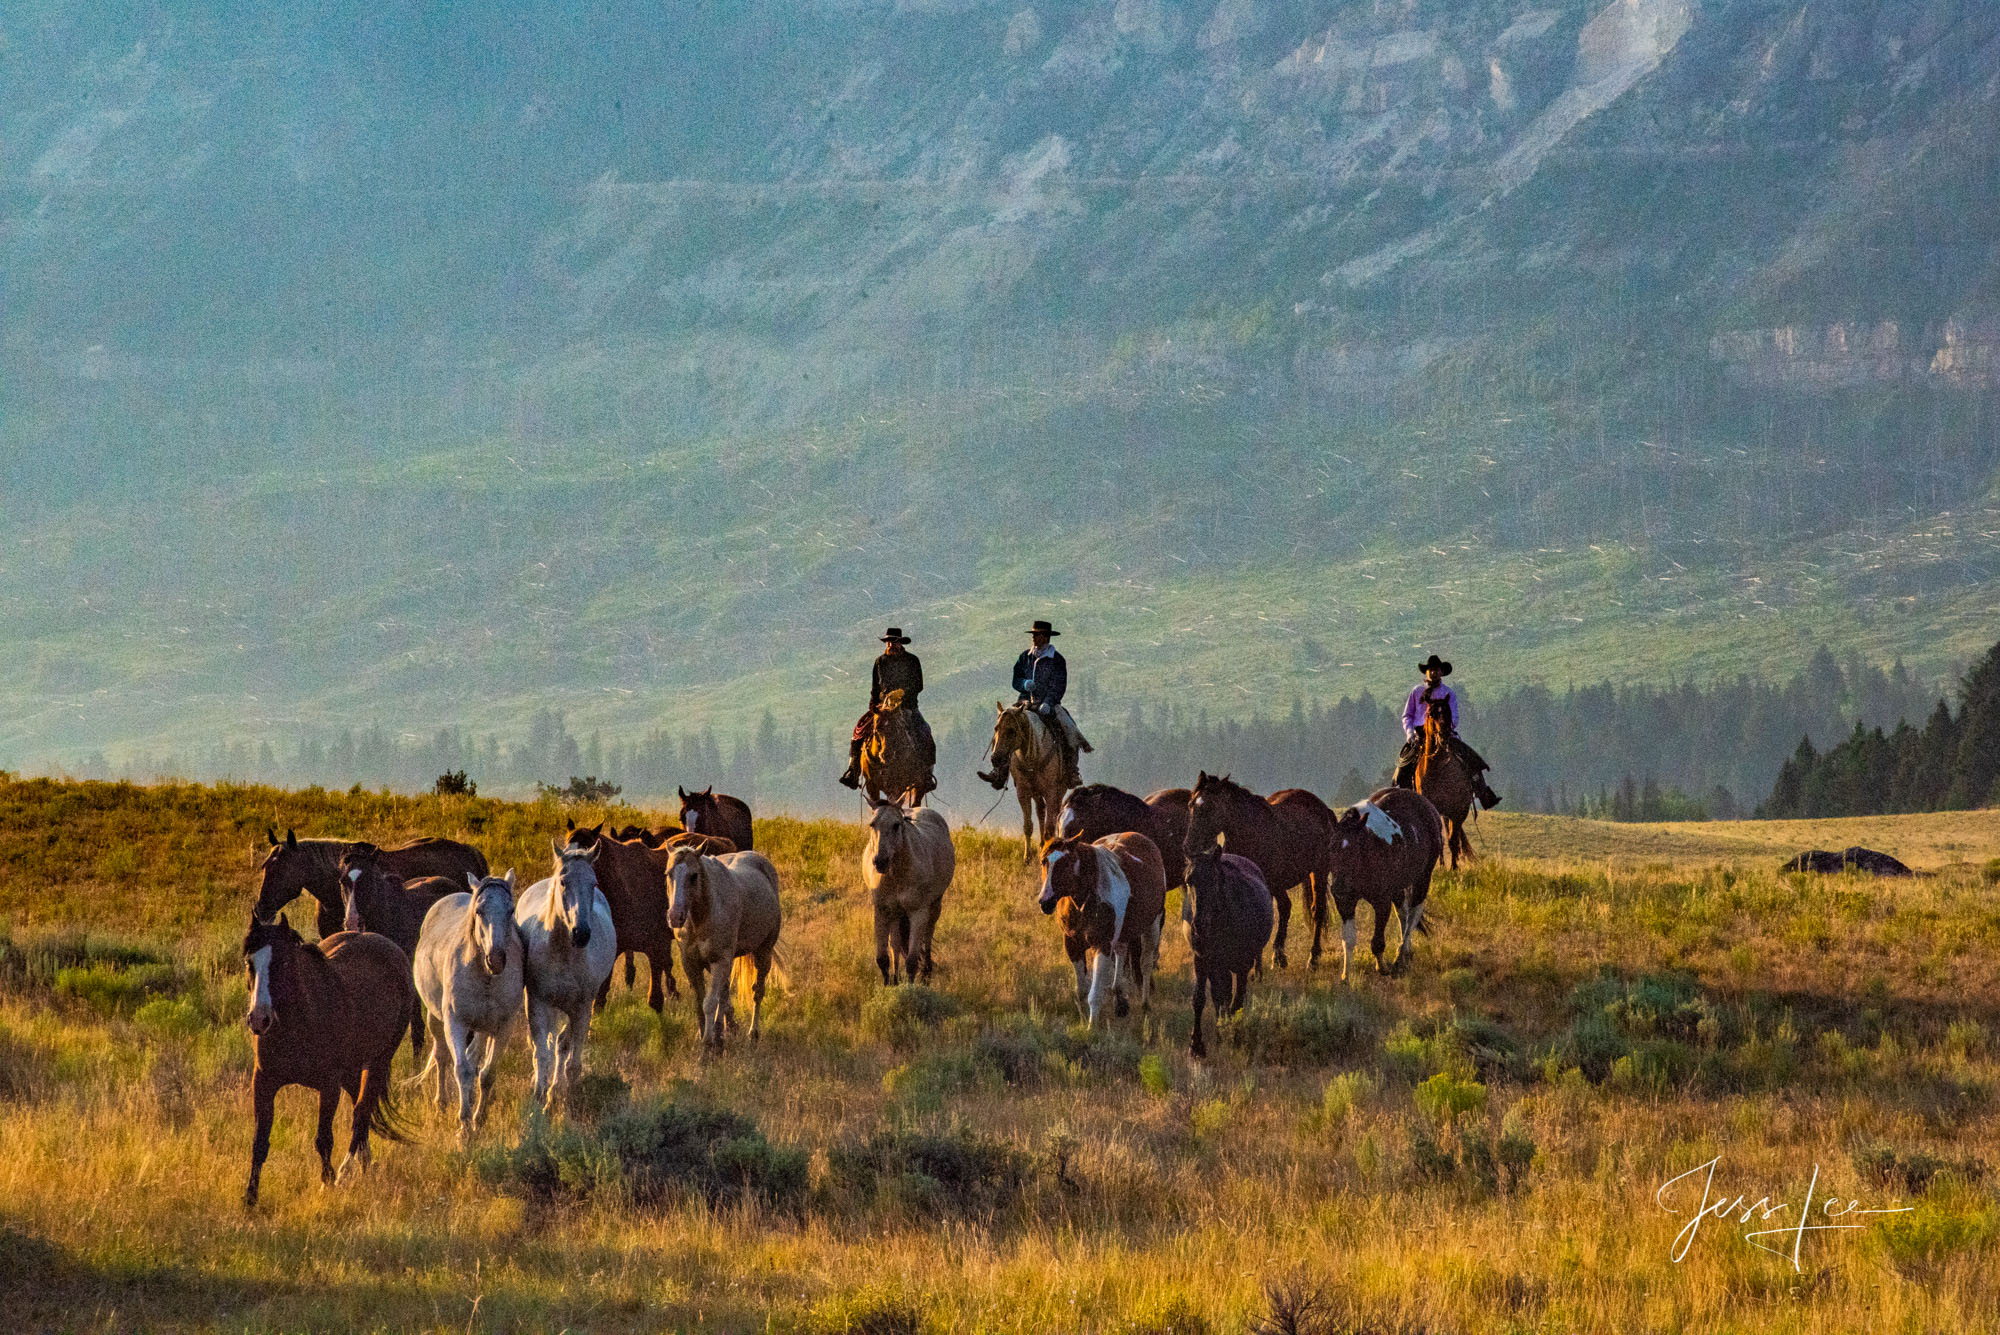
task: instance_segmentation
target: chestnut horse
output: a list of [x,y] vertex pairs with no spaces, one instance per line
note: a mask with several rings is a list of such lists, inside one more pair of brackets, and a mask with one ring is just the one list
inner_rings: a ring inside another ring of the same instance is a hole
[[1092,1030],[1099,1026],[1105,1003],[1116,995],[1115,1015],[1128,1012],[1121,990],[1121,973],[1130,970],[1143,1015],[1148,1015],[1164,920],[1165,875],[1158,850],[1145,835],[1121,831],[1090,843],[1079,839],[1051,839],[1041,852],[1044,875],[1038,902],[1044,914],[1056,914],[1063,929],[1066,952],[1075,970],[1078,1004]]
[[283,843],[269,830],[270,850],[260,867],[262,880],[254,914],[267,923],[301,893],[311,893],[318,902],[317,931],[323,938],[341,930],[344,917],[344,896],[338,867],[343,856],[361,850],[374,850],[384,871],[407,880],[428,876],[442,876],[459,885],[467,873],[483,876],[490,870],[483,854],[469,845],[442,838],[421,838],[379,851],[364,841],[316,838],[301,840],[289,829]]
[[1248,998],[1249,979],[1273,930],[1274,901],[1255,863],[1215,847],[1191,859],[1183,902],[1183,924],[1192,955],[1194,1027],[1189,1055],[1197,1059],[1207,1056],[1202,1031],[1202,1017],[1207,999],[1213,998],[1219,1028],[1222,1015],[1239,1013]]
[[874,728],[860,755],[860,772],[863,790],[872,805],[887,800],[915,808],[935,785],[930,767],[924,763],[922,745],[913,716],[916,711],[903,709],[904,690],[894,689],[885,693],[875,713]]
[[1326,863],[1335,814],[1315,795],[1304,789],[1284,789],[1264,799],[1224,776],[1214,776],[1202,771],[1190,796],[1185,851],[1193,857],[1225,835],[1228,851],[1256,863],[1277,903],[1277,925],[1272,957],[1279,968],[1287,967],[1286,944],[1293,887],[1304,886],[1313,929],[1309,966],[1316,966],[1320,959],[1325,918]]
[[[460,892],[460,887],[443,877],[424,877],[408,882],[381,869],[379,851],[364,843],[348,853],[339,864],[345,905],[342,929],[347,932],[372,932],[389,938],[413,960],[425,915],[440,898]],[[411,1044],[413,1057],[422,1057],[425,1022],[421,1009],[412,1016]]]
[[683,789],[677,789],[681,803],[681,821],[686,832],[717,836],[730,840],[738,851],[748,851],[754,848],[752,812],[747,803],[731,795],[715,793],[712,784],[706,790],[692,794]]
[[862,882],[873,900],[877,962],[884,985],[893,986],[900,980],[929,983],[933,968],[933,939],[944,896],[956,871],[955,850],[946,821],[934,809],[912,809],[870,798],[869,842],[861,857]]
[[369,1166],[371,1130],[393,1140],[405,1139],[396,1121],[390,1077],[393,1058],[417,1006],[408,957],[392,942],[376,934],[336,932],[317,944],[306,944],[286,922],[263,922],[253,916],[242,946],[250,987],[248,1018],[255,1056],[252,1086],[255,1121],[250,1172],[244,1195],[245,1207],[256,1205],[263,1165],[268,1156],[276,1092],[287,1085],[303,1085],[319,1095],[318,1121],[314,1144],[320,1158],[322,1183],[333,1183],[333,1122],[343,1090],[353,1103],[349,1151],[341,1168]]
[[996,702],[996,722],[990,748],[994,771],[1006,770],[1012,777],[1022,813],[1025,861],[1033,863],[1039,845],[1036,836],[1038,826],[1041,844],[1057,836],[1056,819],[1065,791],[1061,750],[1048,723],[1022,703],[1011,707]]
[[1445,845],[1444,823],[1435,807],[1420,792],[1389,786],[1338,816],[1330,848],[1329,874],[1334,901],[1342,920],[1342,976],[1345,980],[1356,939],[1355,912],[1359,899],[1368,899],[1375,915],[1372,948],[1378,970],[1383,972],[1387,912],[1394,906],[1403,929],[1402,944],[1390,973],[1402,973],[1411,962],[1414,934],[1421,928],[1430,882]]
[[1143,799],[1109,784],[1091,784],[1071,790],[1063,800],[1058,822],[1058,836],[1068,839],[1095,840],[1111,833],[1132,832],[1146,835],[1160,851],[1169,890],[1185,885],[1186,859],[1183,849],[1187,830],[1189,789],[1164,789]]
[[[598,887],[609,906],[620,952],[626,959],[628,988],[634,984],[634,956],[643,953],[648,959],[649,980],[647,1004],[657,1013],[663,1012],[665,996],[679,994],[672,972],[672,931],[666,925],[665,854],[638,840],[622,841],[603,834],[603,824],[580,828],[569,822],[565,847],[577,850],[599,849],[594,866]],[[608,996],[612,976],[607,975],[594,1001],[594,1009],[602,1010]]]
[[1413,790],[1427,798],[1443,820],[1451,869],[1457,870],[1461,855],[1470,860],[1472,853],[1464,828],[1473,806],[1472,774],[1450,745],[1449,702],[1436,699],[1428,703],[1421,739],[1422,748],[1412,781]]

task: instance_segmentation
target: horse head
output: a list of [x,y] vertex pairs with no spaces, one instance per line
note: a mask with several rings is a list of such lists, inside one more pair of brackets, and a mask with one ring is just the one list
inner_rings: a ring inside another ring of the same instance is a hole
[[275,921],[263,921],[253,913],[242,947],[249,979],[249,1000],[246,1022],[253,1035],[261,1036],[269,1032],[276,1022],[280,993],[288,994],[293,954],[302,940],[281,916]]
[[1045,915],[1053,914],[1060,900],[1067,898],[1083,907],[1095,896],[1098,867],[1093,845],[1080,839],[1057,837],[1044,844],[1041,860],[1045,872],[1037,904]]
[[681,821],[684,829],[695,832],[701,832],[708,829],[717,806],[712,785],[699,793],[691,793],[677,785],[677,791],[681,804]]
[[472,897],[471,911],[468,916],[467,933],[483,968],[489,976],[497,976],[507,968],[507,945],[512,936],[515,888],[515,871],[511,868],[502,876],[481,876],[468,872],[466,878]]
[[283,841],[278,840],[274,827],[266,830],[270,846],[259,867],[261,877],[259,893],[254,912],[259,921],[270,922],[282,908],[306,888],[305,881],[308,874],[308,857],[301,849],[294,831],[289,829]]
[[338,864],[339,883],[344,905],[343,930],[353,932],[368,930],[367,922],[377,916],[380,897],[389,887],[390,877],[381,870],[377,856],[379,851],[373,844],[356,844],[343,854]]
[[705,914],[708,906],[708,894],[706,860],[698,850],[686,844],[674,848],[665,871],[670,887],[668,926],[677,932]]
[[877,801],[871,796],[868,800],[870,811],[869,827],[870,837],[868,856],[877,874],[888,874],[905,847],[910,825],[909,815],[899,803],[891,801]]
[[1112,794],[1118,791],[1105,784],[1089,784],[1070,790],[1064,797],[1058,818],[1057,833],[1067,840],[1079,837],[1098,819],[1102,807],[1110,804]]
[[594,866],[600,849],[595,842],[588,848],[567,847],[552,840],[556,864],[547,922],[552,929],[559,923],[566,927],[572,943],[579,948],[586,947],[591,939],[593,910],[598,887]]
[[1188,829],[1183,841],[1183,852],[1191,857],[1215,844],[1230,824],[1230,807],[1236,793],[1244,791],[1226,775],[1216,776],[1201,770],[1196,784],[1190,792]]

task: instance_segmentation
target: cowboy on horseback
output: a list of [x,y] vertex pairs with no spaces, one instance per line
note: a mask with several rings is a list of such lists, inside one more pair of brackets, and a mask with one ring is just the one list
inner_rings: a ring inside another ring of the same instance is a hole
[[920,742],[925,777],[922,792],[928,792],[936,787],[934,772],[937,748],[929,725],[918,710],[917,702],[924,685],[920,659],[904,649],[911,641],[898,627],[889,627],[880,638],[886,648],[873,664],[869,707],[857,722],[851,736],[849,765],[838,781],[844,786],[857,789],[861,780],[861,756],[864,747],[876,732],[886,695],[901,691],[900,709],[906,712]]
[[[1017,706],[1024,705],[1046,721],[1063,757],[1065,789],[1082,786],[1078,765],[1078,755],[1088,745],[1070,714],[1061,703],[1067,684],[1066,661],[1053,647],[1051,638],[1060,634],[1045,620],[1036,620],[1030,631],[1032,648],[1019,654],[1013,669],[1012,681],[1017,693]],[[997,763],[991,772],[979,771],[976,775],[1000,790],[1007,783],[1007,770]]]
[[1452,672],[1452,664],[1433,653],[1418,668],[1424,679],[1409,695],[1402,717],[1406,740],[1400,751],[1393,782],[1396,787],[1412,788],[1424,747],[1423,730],[1425,721],[1432,708],[1438,709],[1446,725],[1446,743],[1465,766],[1471,776],[1474,795],[1486,810],[1497,806],[1501,800],[1486,782],[1483,772],[1491,767],[1457,732],[1458,710],[1455,693],[1442,680]]

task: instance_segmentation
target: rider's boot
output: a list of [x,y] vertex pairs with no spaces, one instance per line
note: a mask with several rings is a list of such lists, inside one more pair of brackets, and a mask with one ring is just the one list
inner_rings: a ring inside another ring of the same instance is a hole
[[860,780],[860,743],[851,744],[849,763],[846,770],[840,777],[839,783],[852,789],[858,789]]
[[988,783],[997,790],[1005,789],[1008,776],[1006,771],[996,766],[992,772],[984,771],[976,771],[976,777]]
[[1488,784],[1483,774],[1475,777],[1473,785],[1475,795],[1482,807],[1489,810],[1500,804],[1501,798]]

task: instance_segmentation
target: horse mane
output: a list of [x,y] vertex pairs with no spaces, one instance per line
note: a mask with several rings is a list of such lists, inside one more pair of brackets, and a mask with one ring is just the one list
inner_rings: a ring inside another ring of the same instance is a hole
[[[1205,774],[1205,779],[1217,790],[1232,797],[1246,797],[1259,802],[1266,801],[1261,796],[1236,781],[1228,774]],[[1198,782],[1196,792],[1203,785]]]

